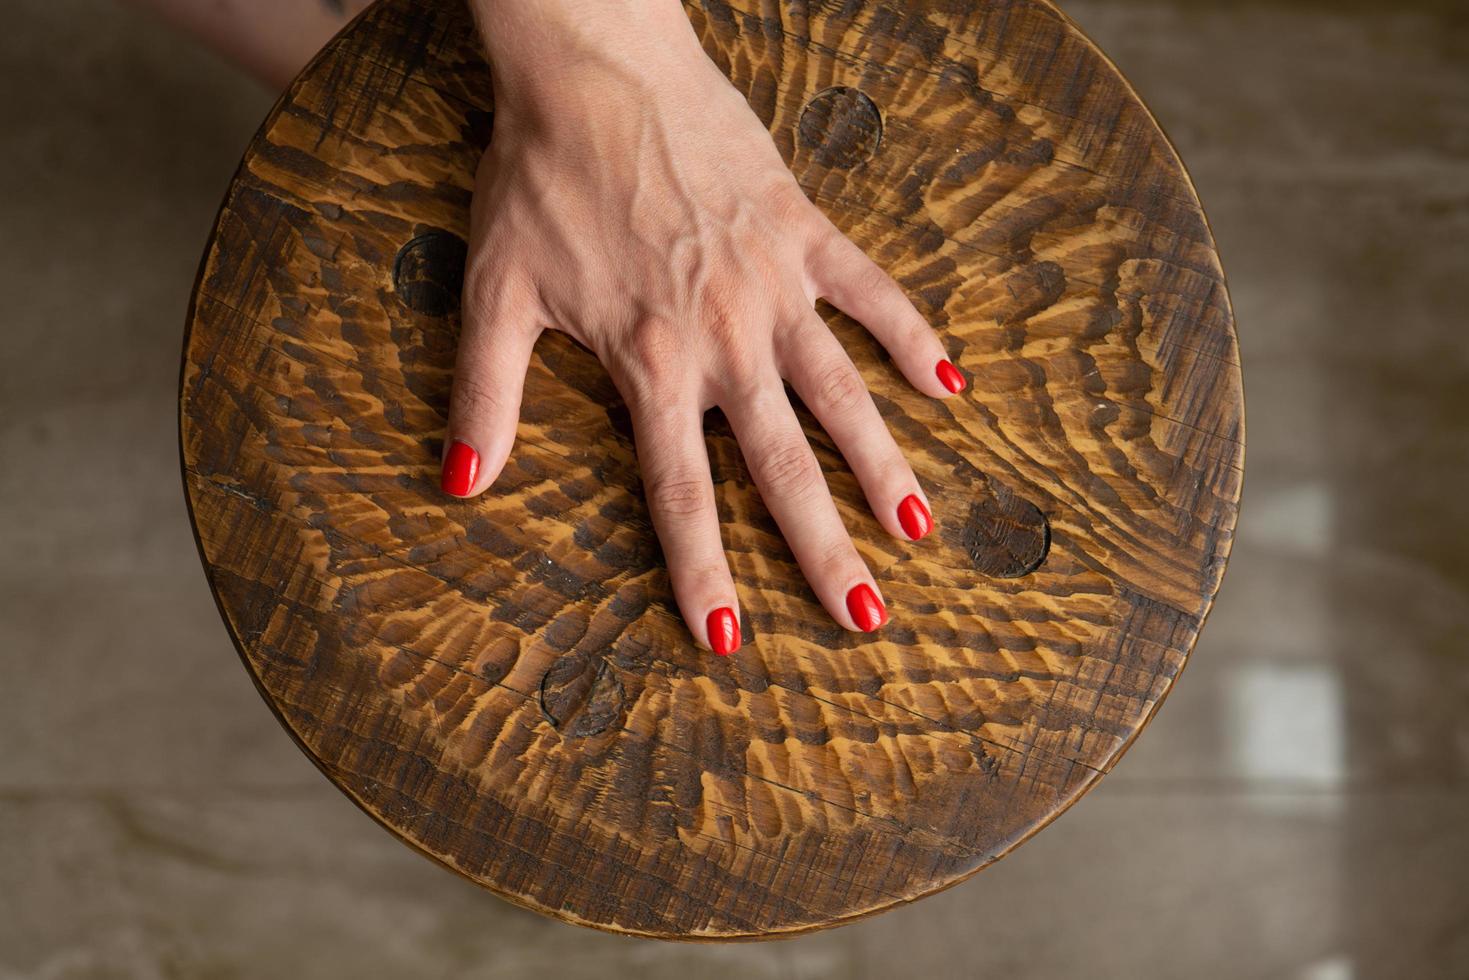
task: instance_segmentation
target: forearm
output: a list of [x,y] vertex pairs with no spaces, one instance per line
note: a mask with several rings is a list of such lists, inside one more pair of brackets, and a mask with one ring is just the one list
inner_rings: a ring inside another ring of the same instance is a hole
[[[709,64],[679,0],[470,0],[490,65],[497,103],[532,112],[558,102],[572,90],[584,97],[597,80],[614,76],[642,85],[659,76],[661,70]],[[682,77],[676,72],[665,77]]]
[[[189,33],[271,88],[283,89],[315,53],[359,11],[367,5],[370,0],[131,0],[134,5],[152,10],[177,27]],[[534,0],[525,6],[536,6],[543,0]]]

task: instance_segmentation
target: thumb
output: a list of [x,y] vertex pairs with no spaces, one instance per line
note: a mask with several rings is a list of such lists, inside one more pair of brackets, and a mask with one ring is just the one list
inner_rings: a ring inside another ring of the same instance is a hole
[[471,497],[480,494],[497,479],[510,453],[516,435],[525,378],[535,342],[541,331],[529,303],[516,301],[503,292],[492,303],[479,303],[466,296],[463,325],[456,360],[440,488],[454,497]]

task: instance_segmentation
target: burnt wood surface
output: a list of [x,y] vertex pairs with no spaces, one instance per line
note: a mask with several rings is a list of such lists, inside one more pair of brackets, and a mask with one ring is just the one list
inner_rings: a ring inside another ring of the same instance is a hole
[[889,602],[893,620],[875,636],[846,633],[817,604],[756,491],[725,421],[709,413],[709,448],[726,546],[742,604],[744,647],[727,660],[697,649],[678,617],[644,503],[626,409],[596,358],[560,332],[542,335],[529,373],[518,440],[499,482],[480,500],[456,502],[437,490],[474,166],[493,129],[491,89],[467,13],[453,2],[382,0],[326,48],[281,99],[247,150],[210,237],[189,314],[181,382],[181,448],[187,499],[208,578],[232,637],[266,701],[326,776],[387,828],[424,853],[516,902],[579,923],[628,933],[693,938],[763,937],[822,927],[918,897],[965,878],[1039,830],[1109,770],[1156,710],[1183,667],[1221,580],[1236,520],[1245,445],[1240,370],[1231,311],[1212,236],[1181,163],[1128,83],[1067,18],[1044,0],[689,0],[686,9],[708,53],[748,98],[809,196],[905,286],[972,384],[942,403],[916,394],[862,328],[822,303],[934,505],[937,531],[915,544],[885,534],[826,434],[800,409],[842,515]]

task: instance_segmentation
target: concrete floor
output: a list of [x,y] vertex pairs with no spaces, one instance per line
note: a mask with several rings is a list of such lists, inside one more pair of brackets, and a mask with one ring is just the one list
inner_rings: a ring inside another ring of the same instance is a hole
[[131,11],[83,0],[10,0],[1,37],[0,290],[6,298],[0,358],[0,978],[209,977],[723,977],[1293,977],[1314,979],[1469,977],[1469,343],[1461,284],[1469,272],[1469,21],[1460,2],[1395,5],[1096,0],[1066,4],[1147,97],[1193,172],[1218,236],[1240,323],[1249,410],[1249,465],[1240,537],[1221,598],[1180,686],[1125,761],[1087,799],[1001,864],[953,890],[854,926],[776,944],[699,947],[619,939],[547,920],[499,901],[408,851],[331,787],[290,742],[248,682],[207,594],[183,508],[174,434],[180,330],[196,262],[221,192],[270,99],[245,80]]

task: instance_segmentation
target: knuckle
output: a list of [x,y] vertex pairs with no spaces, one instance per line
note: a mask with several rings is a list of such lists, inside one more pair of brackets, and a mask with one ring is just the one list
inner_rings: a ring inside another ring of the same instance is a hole
[[498,327],[501,315],[524,295],[527,284],[518,268],[498,255],[482,253],[471,260],[465,269],[461,297],[462,313],[469,322]]
[[766,492],[785,497],[801,497],[811,494],[821,480],[819,466],[808,445],[802,440],[792,440],[777,445],[769,452],[756,457],[752,467],[755,480]]
[[823,226],[816,234],[813,249],[818,261],[834,274],[857,268],[858,264],[867,259],[866,253],[835,224],[828,218]]
[[689,516],[704,513],[712,502],[712,493],[707,479],[683,471],[657,477],[648,484],[646,491],[649,505],[658,512],[674,516]]
[[648,317],[639,321],[632,329],[627,339],[627,352],[639,361],[649,365],[660,365],[679,350],[676,327],[667,320],[660,317]]
[[721,363],[719,382],[725,394],[725,400],[730,403],[748,404],[765,398],[778,382],[771,379],[769,369],[754,356],[746,355],[727,356]]
[[738,351],[745,336],[746,312],[738,284],[723,279],[712,282],[701,291],[698,300],[698,315],[705,331],[714,344],[722,351]]
[[684,349],[675,329],[664,320],[650,319],[639,324],[617,345],[615,361],[618,376],[614,378],[630,405],[652,409],[668,402],[669,396],[684,375]]
[[673,571],[678,580],[678,588],[691,595],[715,597],[727,593],[730,582],[728,565],[722,560],[711,560],[699,561]]
[[772,385],[771,368],[767,350],[763,352],[750,331],[746,329],[740,319],[726,313],[710,320],[708,338],[710,355],[713,362],[712,371],[721,387],[732,397],[742,400],[756,397],[758,393]]
[[635,365],[624,365],[613,374],[613,381],[623,400],[634,417],[655,407],[667,399],[667,390],[660,376]]
[[503,281],[503,260],[487,246],[476,249],[467,257],[462,280],[463,294],[467,305],[482,305],[495,294],[497,285]]
[[852,277],[852,287],[863,302],[870,305],[874,305],[885,302],[891,298],[896,287],[890,276],[879,266],[865,256]]
[[816,398],[823,411],[844,416],[861,407],[865,399],[870,397],[864,381],[853,365],[840,363],[823,370],[816,380]]
[[817,574],[827,581],[844,581],[858,575],[862,565],[861,561],[849,537],[843,534],[822,546],[816,556]]
[[771,188],[765,197],[773,217],[784,227],[809,225],[813,217],[812,212],[817,210],[798,183],[788,180],[782,180]]
[[459,372],[454,379],[452,388],[451,409],[457,417],[484,418],[492,416],[504,406],[504,396],[474,372]]

